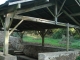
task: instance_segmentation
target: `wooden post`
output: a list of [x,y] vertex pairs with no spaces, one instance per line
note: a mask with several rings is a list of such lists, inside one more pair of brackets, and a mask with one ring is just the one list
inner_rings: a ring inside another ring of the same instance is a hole
[[3,53],[4,55],[8,55],[8,51],[9,43],[9,29],[8,28],[10,24],[10,16],[9,18],[8,13],[5,20],[5,25],[4,29],[5,33],[5,38],[4,42]]
[[69,22],[67,25],[67,51],[69,51]]
[[55,0],[55,24],[57,24],[57,23],[58,17],[57,19],[58,11],[57,0]]
[[8,55],[8,51],[9,43],[9,31],[6,30],[5,33],[5,37],[4,46],[3,50],[4,49],[3,51],[5,51],[3,53],[5,54],[3,55]]

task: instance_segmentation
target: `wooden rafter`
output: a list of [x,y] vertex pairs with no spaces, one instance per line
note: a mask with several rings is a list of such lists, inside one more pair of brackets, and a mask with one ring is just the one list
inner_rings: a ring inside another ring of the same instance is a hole
[[[19,15],[15,15],[14,18],[15,19],[17,19],[22,20],[22,19],[26,21],[30,21],[42,23],[51,24],[55,25],[55,21],[45,19],[32,17]],[[57,25],[64,26],[66,26],[67,23],[57,22]],[[80,28],[79,26],[73,25],[70,24],[70,27],[79,28]],[[11,15],[10,14],[10,16],[11,16]]]
[[16,14],[19,14],[32,11],[39,9],[41,9],[47,7],[54,5],[53,3],[47,3],[47,4],[36,6],[33,7],[20,10],[18,10]]

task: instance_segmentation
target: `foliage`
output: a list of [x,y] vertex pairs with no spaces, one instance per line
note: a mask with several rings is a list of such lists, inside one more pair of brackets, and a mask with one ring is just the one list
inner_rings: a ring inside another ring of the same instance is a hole
[[14,32],[10,35],[16,37],[18,37],[20,36],[16,33],[18,32]]
[[[60,28],[56,29],[53,29],[53,36],[52,34],[53,39],[59,39],[60,38],[61,39],[63,34],[66,35],[66,33],[67,33],[65,28],[60,29]],[[74,38],[75,39],[80,39],[80,35],[79,30],[77,33],[77,29],[71,28],[70,27],[69,33],[71,37],[71,34]]]
[[[62,40],[62,36],[64,34],[66,35],[66,28],[62,28],[61,30],[59,27],[58,29],[52,29],[47,32],[46,36],[45,36],[45,44],[51,44],[52,45],[60,47],[59,46],[66,46],[66,44],[63,43],[61,40]],[[32,42],[32,43],[42,43],[42,38],[40,36],[38,32],[38,31],[27,31],[25,33],[23,36],[24,36],[23,39],[25,42]],[[70,35],[72,35],[73,39],[72,40],[70,39],[70,42],[71,43],[70,46],[71,48],[79,48],[80,49],[80,42],[79,39],[80,39],[79,35],[77,32],[74,28],[70,28],[69,32],[70,32]],[[15,32],[12,34],[14,36],[20,37],[21,33],[18,33],[18,34]],[[30,36],[34,36],[38,38],[34,38],[29,36]],[[30,36],[27,35],[30,35]],[[61,42],[61,43],[60,42]],[[62,43],[62,44],[61,44]],[[66,48],[66,47],[65,48]]]
[[59,39],[60,38],[61,39],[62,38],[62,34],[66,34],[66,30],[64,29],[55,29],[54,31],[53,29],[53,33],[52,37],[55,39]]
[[80,36],[79,29],[70,28],[70,32],[74,37],[74,39],[80,39]]
[[76,59],[76,60],[80,60],[80,56],[79,55]]
[[[56,29],[48,29],[48,32],[46,34],[47,37],[52,37],[54,39],[61,39],[63,34],[66,35],[67,31],[66,33],[66,28],[58,28]],[[77,32],[77,29],[71,28],[70,28],[69,32],[71,36],[72,35],[75,39],[80,39],[79,32]],[[33,34],[31,35],[35,34],[33,35],[39,35],[38,31],[32,30],[34,31],[26,31],[24,35],[26,36],[28,34]],[[13,32],[12,35],[13,36],[17,37],[21,37],[22,35],[22,31],[21,33],[17,32]]]
[[[57,43],[61,40],[60,39],[56,39],[50,38],[45,37],[45,44],[51,44],[52,45],[59,46],[59,43]],[[42,43],[42,39],[41,38],[37,39],[36,39],[32,37],[26,36],[28,37],[24,36],[23,40],[26,42],[38,43]]]
[[[47,37],[45,37],[45,44],[49,44],[56,47],[65,47],[66,49],[66,44],[61,44],[60,41],[61,43],[61,39],[55,39]],[[29,36],[24,36],[23,39],[24,43],[25,42],[38,43],[42,43],[42,39],[40,38],[37,39]],[[75,49],[80,49],[80,39],[78,40],[73,40],[70,45],[70,48],[75,48],[73,49],[77,48]]]
[[74,37],[76,39],[80,39],[80,36],[77,34],[75,34]]

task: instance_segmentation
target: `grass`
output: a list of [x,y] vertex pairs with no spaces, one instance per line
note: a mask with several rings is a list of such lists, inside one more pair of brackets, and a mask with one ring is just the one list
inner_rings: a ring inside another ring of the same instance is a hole
[[[45,37],[45,44],[49,44],[55,46],[61,47],[65,47],[66,49],[66,44],[60,44],[61,39],[55,39],[47,37]],[[25,42],[38,43],[42,43],[42,39],[40,38],[36,38],[38,39],[28,36],[26,37],[25,35],[23,39]],[[80,41],[79,40],[75,40],[71,42],[70,48],[73,48],[80,49]]]
[[3,47],[0,47],[0,50],[3,50]]
[[72,48],[76,48],[80,49],[80,40],[74,40],[76,41],[72,42],[71,46]]
[[[32,38],[34,37],[27,37],[29,36],[25,37],[22,39],[26,42],[30,42],[37,43],[42,43],[42,39],[41,38],[37,39]],[[48,38],[46,36],[45,40],[45,44],[58,45],[60,44],[58,43],[59,41],[59,39],[56,39]]]
[[30,42],[37,43],[41,43],[41,40],[39,40],[41,39],[37,40],[32,37],[27,36],[26,38],[26,36],[22,39],[26,42]]

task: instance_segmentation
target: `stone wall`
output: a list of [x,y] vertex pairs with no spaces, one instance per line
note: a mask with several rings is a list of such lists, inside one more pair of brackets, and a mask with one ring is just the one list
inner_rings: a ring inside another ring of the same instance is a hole
[[43,53],[39,53],[38,56],[38,60],[75,60],[78,55],[79,55],[79,51],[70,51],[66,52],[68,51],[64,51],[62,52],[53,52]]
[[57,48],[49,47],[45,47],[32,45],[25,45],[23,51],[25,55],[33,58],[38,58],[38,53],[51,52],[66,51],[66,49],[61,48],[59,48],[55,47]]
[[[17,37],[10,36],[9,43],[9,48],[11,48],[21,51],[23,51],[23,47],[24,47],[22,43],[21,44],[21,39]],[[3,46],[4,38],[5,38],[4,31],[0,31],[0,46]]]

